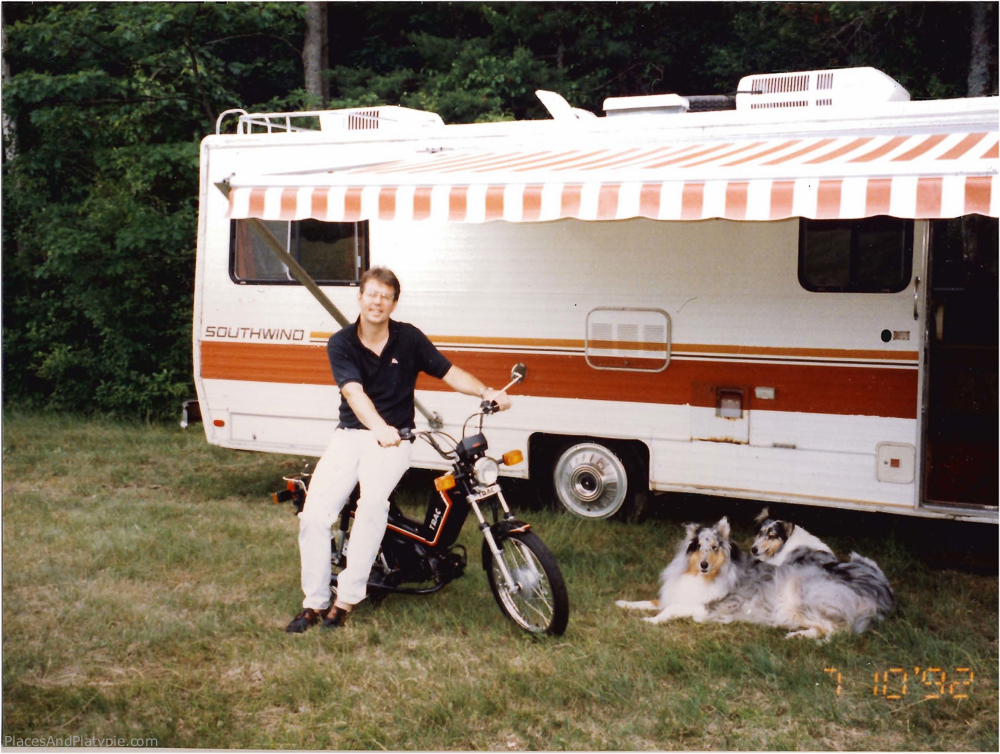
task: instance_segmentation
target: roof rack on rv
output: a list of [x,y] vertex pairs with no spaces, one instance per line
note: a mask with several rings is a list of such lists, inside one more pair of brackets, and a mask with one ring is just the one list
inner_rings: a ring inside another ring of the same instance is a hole
[[409,128],[432,128],[444,125],[443,119],[435,113],[396,106],[373,106],[373,107],[330,110],[297,111],[280,113],[250,113],[242,109],[229,109],[220,114],[216,124],[216,134],[221,134],[223,120],[230,115],[239,114],[236,130],[236,135],[247,135],[257,133],[291,133],[296,132],[378,130]]

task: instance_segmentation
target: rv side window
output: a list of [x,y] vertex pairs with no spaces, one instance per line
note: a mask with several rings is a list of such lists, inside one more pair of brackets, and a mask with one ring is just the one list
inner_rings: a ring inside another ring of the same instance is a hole
[[[322,284],[354,284],[368,267],[368,222],[344,223],[304,220],[300,221],[262,221],[264,225],[316,282]],[[298,284],[283,264],[270,250],[248,221],[236,220],[231,225],[230,275],[238,283]]]
[[886,293],[899,292],[908,286],[912,271],[913,223],[909,220],[881,216],[857,220],[800,220],[799,264],[798,272],[800,282],[808,291],[825,292],[839,292]]

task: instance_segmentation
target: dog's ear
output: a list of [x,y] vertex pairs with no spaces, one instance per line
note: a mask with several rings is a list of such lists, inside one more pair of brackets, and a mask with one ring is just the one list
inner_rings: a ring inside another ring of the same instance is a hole
[[765,506],[754,520],[754,522],[758,525],[764,521],[769,517],[769,508]]
[[785,534],[786,538],[790,538],[796,527],[794,523],[785,521],[784,524],[785,530]]
[[730,532],[730,526],[727,517],[723,517],[714,527],[722,539],[728,540]]
[[698,524],[694,523],[687,523],[684,525],[685,529],[685,538],[689,540],[693,539],[696,533],[700,528]]

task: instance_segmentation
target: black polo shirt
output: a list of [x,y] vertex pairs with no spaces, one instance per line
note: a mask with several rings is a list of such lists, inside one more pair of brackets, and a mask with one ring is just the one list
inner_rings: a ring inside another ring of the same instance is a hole
[[[417,327],[390,319],[388,339],[380,357],[363,345],[358,336],[358,322],[345,327],[330,337],[327,348],[334,378],[339,388],[354,381],[360,384],[382,418],[387,424],[401,430],[414,428],[414,391],[417,378],[421,371],[439,379],[445,376],[452,365]],[[365,429],[345,399],[341,399],[339,428]]]

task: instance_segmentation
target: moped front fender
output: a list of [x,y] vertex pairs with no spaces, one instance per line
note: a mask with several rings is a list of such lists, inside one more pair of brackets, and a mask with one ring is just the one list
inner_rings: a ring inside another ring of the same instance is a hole
[[[494,542],[501,547],[503,540],[508,538],[513,534],[525,532],[530,530],[531,526],[530,524],[512,517],[497,522],[488,527]],[[484,571],[490,566],[487,554],[488,550],[484,545],[482,562]]]

